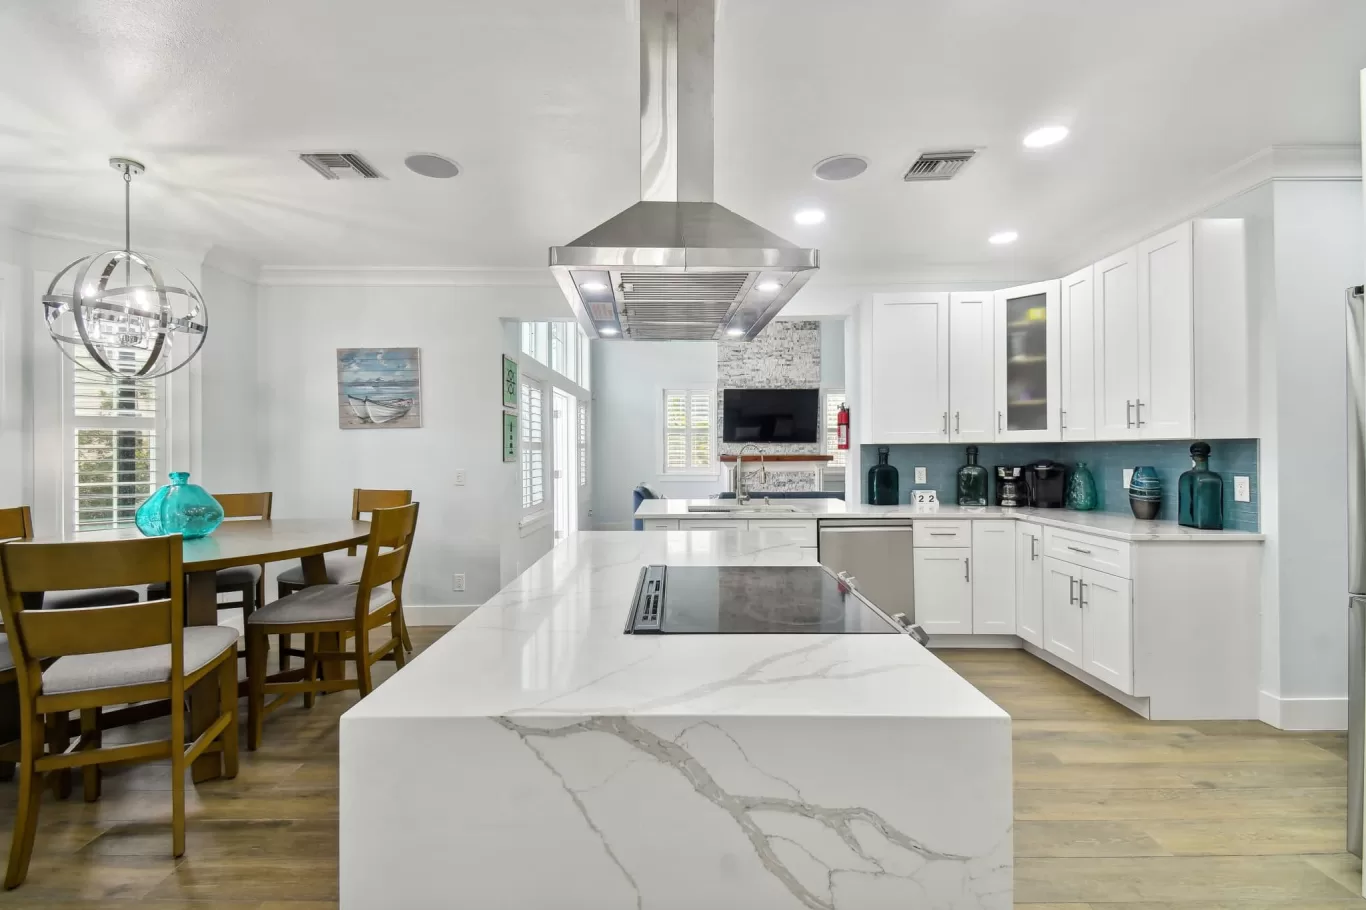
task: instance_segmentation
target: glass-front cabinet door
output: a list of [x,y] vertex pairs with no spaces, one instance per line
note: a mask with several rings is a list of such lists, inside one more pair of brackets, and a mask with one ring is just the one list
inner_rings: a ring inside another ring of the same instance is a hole
[[1060,281],[1053,280],[996,292],[995,397],[996,441],[1059,441],[1061,437],[1061,344]]

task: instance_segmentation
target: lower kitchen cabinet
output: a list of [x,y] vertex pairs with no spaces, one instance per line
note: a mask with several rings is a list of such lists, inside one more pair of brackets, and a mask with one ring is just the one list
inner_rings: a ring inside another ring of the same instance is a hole
[[1045,650],[1080,668],[1083,663],[1083,618],[1076,594],[1078,577],[1084,570],[1073,565],[1051,557],[1044,557],[1043,562],[1043,626]]
[[1023,640],[1040,648],[1044,647],[1044,576],[1042,527],[1028,522],[1018,522],[1015,529],[1015,571],[1016,633]]
[[972,633],[1016,635],[1016,537],[1014,521],[979,521],[972,522],[972,573],[971,586],[972,608]]
[[913,553],[916,622],[929,634],[973,634],[973,588],[971,575],[972,551],[968,548],[916,548]]

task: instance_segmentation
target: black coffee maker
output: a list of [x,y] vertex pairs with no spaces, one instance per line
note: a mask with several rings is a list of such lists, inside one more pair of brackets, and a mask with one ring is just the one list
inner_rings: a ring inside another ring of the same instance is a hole
[[1065,504],[1066,484],[1066,469],[1064,465],[1048,459],[1042,459],[1023,466],[1024,483],[1028,505],[1037,508],[1063,508]]

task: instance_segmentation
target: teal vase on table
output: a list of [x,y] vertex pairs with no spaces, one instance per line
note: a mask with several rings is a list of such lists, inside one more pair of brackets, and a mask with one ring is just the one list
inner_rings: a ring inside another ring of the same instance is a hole
[[221,505],[203,488],[189,482],[190,472],[170,472],[171,483],[158,490],[139,506],[135,514],[135,522],[139,531],[148,537],[168,534],[180,534],[186,539],[195,539],[209,536],[222,522],[225,516]]

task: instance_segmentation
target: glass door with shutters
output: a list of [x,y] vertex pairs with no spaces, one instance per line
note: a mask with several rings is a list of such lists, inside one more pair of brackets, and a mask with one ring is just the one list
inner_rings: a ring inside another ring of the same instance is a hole
[[997,441],[1052,441],[1060,439],[1061,376],[1060,357],[1059,281],[1049,281],[998,292],[995,317],[997,323],[995,365],[996,437]]

